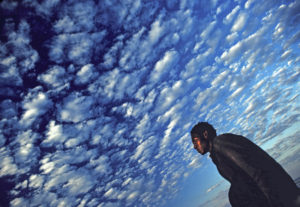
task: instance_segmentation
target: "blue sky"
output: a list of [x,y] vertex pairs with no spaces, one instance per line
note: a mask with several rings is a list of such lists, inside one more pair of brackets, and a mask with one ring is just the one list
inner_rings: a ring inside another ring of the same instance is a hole
[[300,176],[299,118],[300,110],[299,90],[300,64],[300,1],[217,0],[203,1],[166,0],[162,1],[105,1],[71,1],[48,0],[40,1],[13,1],[5,0],[0,3],[1,26],[0,65],[1,102],[0,107],[0,181],[8,187],[3,192],[11,206],[96,206],[100,207],[131,206],[178,206],[198,207],[202,206],[229,207],[227,193],[229,185],[218,173],[208,156],[202,156],[193,149],[189,133],[194,124],[200,121],[208,121],[216,128],[218,134],[229,132],[243,135],[259,145],[281,163],[294,179]]

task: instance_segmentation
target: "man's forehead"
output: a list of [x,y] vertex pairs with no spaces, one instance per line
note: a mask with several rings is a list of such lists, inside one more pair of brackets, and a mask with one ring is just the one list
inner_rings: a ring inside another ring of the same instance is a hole
[[200,137],[200,135],[196,134],[191,134],[192,139],[199,139]]

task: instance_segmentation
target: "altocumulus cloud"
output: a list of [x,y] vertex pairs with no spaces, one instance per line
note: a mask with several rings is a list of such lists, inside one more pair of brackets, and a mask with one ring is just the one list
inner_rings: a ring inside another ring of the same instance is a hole
[[[295,123],[299,123],[299,30],[299,1],[278,2],[249,0],[245,1],[138,1],[49,1],[13,1],[5,0],[0,3],[1,21],[0,66],[0,115],[0,182],[8,185],[3,191],[3,205],[18,206],[98,206],[102,207],[117,206],[169,206],[168,201],[180,195],[181,184],[197,169],[205,165],[205,160],[195,156],[188,133],[193,124],[201,120],[208,120],[221,132],[231,131],[242,134],[262,145]],[[299,148],[294,148],[300,141],[292,136],[285,137],[289,140],[282,148],[295,153],[278,153],[272,147],[268,150],[292,171],[298,168],[288,164],[288,160],[299,159]],[[227,205],[223,190],[217,197],[221,198],[219,203]],[[214,192],[221,185],[211,182],[214,189],[207,192]]]

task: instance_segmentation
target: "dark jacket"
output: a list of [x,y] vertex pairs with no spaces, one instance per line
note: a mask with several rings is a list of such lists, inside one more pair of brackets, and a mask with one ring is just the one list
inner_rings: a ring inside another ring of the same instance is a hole
[[232,184],[229,193],[229,199],[232,206],[248,206],[289,207],[300,206],[296,204],[296,200],[299,195],[299,190],[293,180],[283,168],[270,156],[258,146],[246,138],[244,137],[232,134],[223,134],[216,137],[212,140],[212,149],[210,155],[220,174]]

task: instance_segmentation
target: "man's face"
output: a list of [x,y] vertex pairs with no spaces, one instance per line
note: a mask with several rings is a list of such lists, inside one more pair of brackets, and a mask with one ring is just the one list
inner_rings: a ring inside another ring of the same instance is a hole
[[199,153],[203,155],[207,153],[207,142],[205,140],[198,138],[200,137],[195,137],[193,138],[192,139],[192,140],[194,147]]

